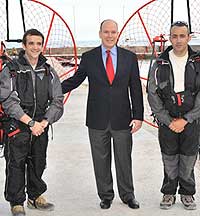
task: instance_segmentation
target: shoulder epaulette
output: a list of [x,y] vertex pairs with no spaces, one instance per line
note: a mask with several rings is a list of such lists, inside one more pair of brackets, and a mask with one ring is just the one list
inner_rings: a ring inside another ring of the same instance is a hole
[[50,64],[46,63],[45,62],[44,67],[46,71],[46,75],[48,75],[50,72]]
[[19,69],[19,67],[17,63],[15,63],[17,62],[13,60],[11,61],[6,63],[6,65],[9,69],[9,74],[10,72],[11,77],[15,77],[17,73],[17,72]]
[[194,61],[199,62],[200,62],[200,56],[199,55],[195,57],[194,56]]

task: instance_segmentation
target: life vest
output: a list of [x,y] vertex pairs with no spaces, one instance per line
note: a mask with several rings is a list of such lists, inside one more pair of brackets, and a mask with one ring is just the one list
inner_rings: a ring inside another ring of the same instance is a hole
[[[13,88],[18,92],[18,96],[20,99],[20,106],[23,108],[24,112],[38,121],[42,120],[43,117],[48,106],[51,101],[52,97],[52,91],[50,85],[51,85],[50,70],[50,65],[45,63],[44,68],[45,69],[40,72],[45,74],[43,79],[40,79],[38,74],[35,77],[35,87],[37,90],[33,96],[33,84],[32,79],[31,72],[23,73],[25,72],[20,72],[19,66],[14,59],[13,61],[6,63],[6,65],[9,69],[10,76],[13,80],[14,85]],[[25,128],[28,129],[24,124],[6,115],[0,103],[0,150],[4,146],[7,138],[15,135]],[[34,105],[37,104],[37,106]]]
[[[7,139],[7,137],[11,137],[20,132],[20,130],[16,124],[12,121],[11,123],[11,118],[7,115],[5,113],[1,104],[0,102],[0,152],[1,152],[4,146]],[[15,78],[16,76],[18,67],[17,66],[14,62],[8,62],[4,64],[9,68],[9,71],[11,78]],[[5,126],[6,124],[8,128],[9,126],[9,131],[5,132],[6,127]]]
[[178,118],[183,117],[184,114],[191,110],[194,106],[196,94],[199,92],[200,88],[200,60],[199,56],[189,60],[186,65],[185,74],[185,90],[181,92],[175,92],[173,87],[170,78],[172,79],[172,74],[170,63],[166,61],[157,61],[158,67],[156,75],[158,88],[157,87],[157,92],[161,99],[166,110],[168,110],[170,115],[175,118]]
[[3,125],[2,121],[4,114],[3,109],[0,103],[0,149],[4,144],[4,136]]
[[[35,79],[33,82],[31,71],[21,72],[17,73],[16,80],[16,90],[18,94],[18,96],[20,100],[20,105],[26,114],[27,114],[33,118],[38,121],[42,120],[45,113],[49,105],[52,98],[51,82],[50,67],[46,62],[43,69],[39,69],[35,74]],[[42,79],[39,77],[42,76]]]

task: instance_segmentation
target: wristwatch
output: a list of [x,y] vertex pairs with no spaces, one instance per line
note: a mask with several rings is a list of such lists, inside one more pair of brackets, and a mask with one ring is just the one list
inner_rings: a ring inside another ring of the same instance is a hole
[[33,119],[29,121],[28,124],[29,127],[33,127],[35,123],[35,121]]

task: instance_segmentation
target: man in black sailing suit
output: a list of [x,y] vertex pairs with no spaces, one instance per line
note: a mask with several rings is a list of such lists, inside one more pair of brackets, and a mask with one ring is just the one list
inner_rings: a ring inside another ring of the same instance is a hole
[[152,110],[159,122],[159,140],[164,168],[164,177],[161,192],[163,193],[163,197],[159,207],[162,209],[170,209],[176,200],[176,195],[177,189],[185,209],[190,210],[196,209],[196,204],[193,196],[196,191],[195,186],[194,167],[197,157],[199,145],[199,125],[198,120],[200,116],[200,57],[199,53],[194,52],[188,44],[191,38],[189,31],[188,24],[182,21],[173,22],[170,29],[170,40],[173,46],[169,46],[156,60],[149,74],[148,89],[148,100]]
[[46,201],[42,194],[47,190],[47,186],[42,177],[46,164],[46,154],[48,143],[48,125],[53,123],[59,119],[63,113],[63,96],[60,81],[56,73],[52,67],[46,63],[46,58],[41,54],[44,42],[44,37],[41,32],[35,29],[29,29],[23,36],[23,50],[19,54],[19,58],[10,63],[15,70],[10,71],[10,67],[6,66],[0,74],[0,98],[4,111],[10,118],[8,130],[12,124],[20,130],[20,132],[8,138],[8,141],[5,147],[6,171],[5,199],[10,202],[12,215],[15,216],[25,216],[24,203],[26,199],[25,186],[28,196],[27,207],[40,210],[53,210],[54,205]]

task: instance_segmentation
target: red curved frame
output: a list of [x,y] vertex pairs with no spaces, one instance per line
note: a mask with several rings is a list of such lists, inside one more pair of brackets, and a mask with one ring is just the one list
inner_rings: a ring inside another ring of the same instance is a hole
[[[73,44],[74,48],[75,62],[75,66],[71,69],[60,75],[60,79],[61,78],[65,76],[72,71],[76,71],[77,65],[77,50],[74,37],[73,36],[72,32],[68,25],[62,17],[61,15],[60,15],[53,9],[47,5],[39,1],[35,0],[27,0],[30,1],[43,5],[45,7],[46,7],[52,11],[53,13],[51,20],[50,26],[49,27],[47,36],[45,41],[44,44],[43,53],[46,49],[46,47],[48,42],[49,36],[51,32],[52,27],[55,15],[57,15],[63,22],[67,28],[70,34]],[[65,104],[69,97],[71,92],[68,92],[64,100],[64,104]]]
[[[153,43],[148,32],[144,22],[140,14],[140,10],[142,9],[151,3],[155,1],[157,0],[152,0],[148,2],[142,6],[131,15],[122,28],[118,36],[118,41],[123,31],[129,22],[133,17],[133,15],[134,17],[137,13],[139,17],[143,27],[144,27],[144,30],[147,36],[149,42],[151,46],[152,47],[153,47]],[[154,128],[158,128],[157,126],[152,123],[147,121],[148,120],[144,120],[144,122],[151,126],[156,127]],[[148,79],[144,77],[140,77],[140,79],[148,81],[146,80]]]

